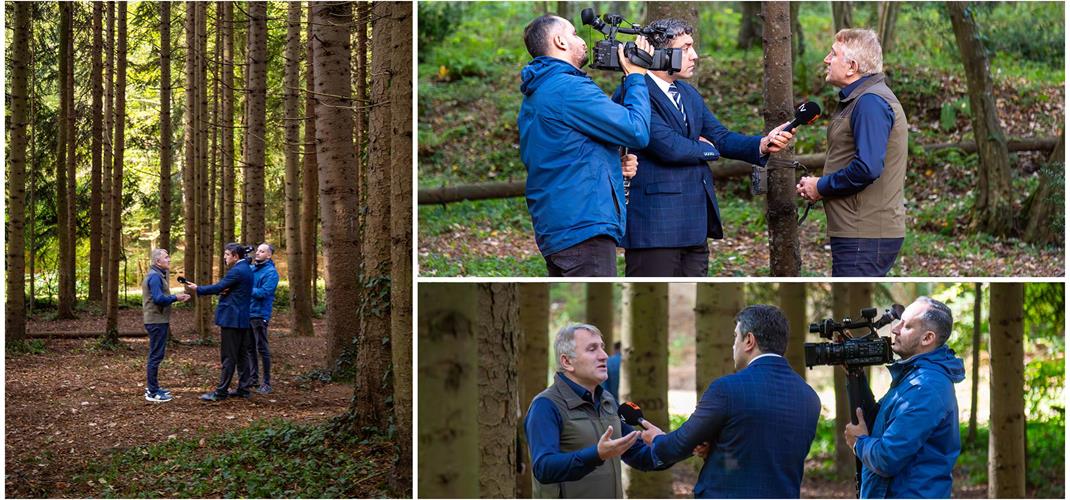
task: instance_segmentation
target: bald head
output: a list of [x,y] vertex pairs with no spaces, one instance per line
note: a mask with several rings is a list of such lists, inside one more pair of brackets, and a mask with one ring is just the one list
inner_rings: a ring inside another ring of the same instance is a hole
[[543,56],[550,55],[551,44],[552,38],[557,31],[563,29],[566,20],[556,15],[546,14],[537,18],[527,25],[524,32],[524,39],[526,47],[529,53],[533,58]]

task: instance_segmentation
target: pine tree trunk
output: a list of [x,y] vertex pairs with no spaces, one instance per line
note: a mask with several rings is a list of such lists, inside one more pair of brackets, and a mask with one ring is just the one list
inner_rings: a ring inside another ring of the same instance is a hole
[[853,27],[851,2],[847,1],[839,1],[833,0],[831,2],[833,17],[833,31],[837,33],[841,30]]
[[26,334],[25,273],[25,237],[24,233],[26,169],[27,129],[30,122],[28,76],[33,71],[31,59],[31,41],[33,36],[32,17],[33,3],[19,3],[14,5],[14,34],[9,69],[11,73],[11,86],[9,90],[11,116],[8,125],[10,136],[10,148],[7,153],[9,168],[5,184],[7,188],[6,265],[6,278],[5,329],[7,342],[24,340]]
[[614,319],[615,313],[613,295],[613,283],[586,283],[586,322],[597,327],[601,332],[606,351],[611,354],[615,338],[614,333]]
[[[185,45],[184,78],[185,102],[184,109],[183,136],[184,158],[182,169],[184,234],[183,273],[187,279],[197,282],[198,278],[199,253],[197,223],[198,210],[197,175],[197,139],[198,113],[197,89],[198,79],[196,78],[197,70],[196,2],[187,0],[184,19]],[[211,307],[211,299],[207,296],[194,298],[194,318],[193,331],[203,340],[208,338],[208,332],[200,328],[200,311],[206,302]]]
[[[768,189],[766,215],[769,228],[770,270],[772,276],[799,276],[801,265],[796,209],[795,174],[791,166],[794,153],[790,147],[770,155],[768,162]],[[765,106],[763,113],[766,132],[790,120],[793,115],[792,69],[790,15],[788,2],[763,2],[761,8],[764,21],[763,37],[764,61],[764,76],[763,95]]]
[[170,38],[171,6],[170,2],[160,2],[160,35],[161,39],[160,52],[161,109],[160,114],[160,231],[158,247],[171,251],[171,216],[172,194],[171,176],[172,162],[171,103],[171,75],[170,70],[171,42]]
[[805,355],[804,345],[808,331],[809,319],[807,315],[807,296],[805,283],[782,283],[778,285],[779,304],[788,321],[790,332],[785,356],[791,366],[801,377],[806,378]]
[[[668,401],[668,285],[664,283],[633,283],[632,288],[632,329],[623,332],[622,378],[620,387],[621,401],[630,400],[642,407],[645,419],[664,430],[669,428]],[[625,467],[623,478],[625,495],[632,498],[666,498],[672,493],[672,477],[670,471],[648,472],[638,472]]]
[[316,304],[317,285],[316,280],[316,247],[319,200],[318,191],[318,168],[317,170],[315,115],[316,100],[314,90],[314,67],[312,9],[310,5],[308,12],[309,21],[308,26],[306,76],[305,111],[304,160],[302,178],[302,247],[304,254],[304,262],[299,263],[303,266],[305,276],[310,286],[312,307]]
[[882,1],[879,6],[878,31],[878,37],[880,41],[882,51],[886,56],[891,53],[894,47],[895,29],[898,13],[900,6],[900,2],[896,1]]
[[101,277],[102,271],[102,244],[101,223],[103,215],[101,209],[102,167],[101,163],[102,145],[103,86],[102,75],[103,67],[101,59],[103,48],[102,20],[104,3],[93,3],[92,18],[92,36],[90,81],[91,93],[91,178],[89,215],[90,219],[89,284],[88,300],[92,302],[100,302],[103,296]]
[[242,241],[252,244],[258,244],[265,241],[265,211],[264,202],[265,180],[265,138],[267,75],[267,2],[250,2],[248,6],[249,24],[247,59],[248,68],[247,109],[248,122],[245,137],[246,156],[244,162],[246,176],[244,180],[245,192]]
[[799,16],[799,10],[802,4],[801,2],[790,2],[790,23],[792,46],[793,63],[801,59],[805,52],[805,41]]
[[420,388],[418,397],[420,411],[418,428],[420,449],[418,493],[422,498],[475,498],[480,496],[479,412],[478,367],[478,320],[477,307],[480,292],[475,284],[435,283],[418,287],[418,335]]
[[740,283],[698,283],[696,287],[695,320],[696,370],[696,393],[699,401],[712,381],[735,371],[732,351],[735,317],[744,307],[744,285]]
[[982,283],[975,283],[974,288],[973,331],[971,350],[971,390],[970,413],[966,443],[967,447],[973,447],[976,441],[977,431],[977,417],[980,359],[982,308],[983,302]]
[[102,259],[101,266],[103,302],[103,311],[109,311],[111,307],[110,302],[117,296],[115,284],[111,282],[110,264],[111,260],[111,240],[113,232],[111,228],[111,208],[113,199],[111,195],[113,158],[114,100],[114,51],[115,47],[114,32],[114,2],[105,2],[106,36],[105,44],[104,87],[103,136],[101,186],[102,205],[101,222],[101,245]]
[[760,17],[761,13],[761,2],[747,1],[740,2],[741,10],[741,23],[737,39],[737,46],[741,49],[748,49],[755,45],[762,38],[763,32],[763,23]]
[[517,469],[516,438],[519,409],[517,385],[518,374],[517,367],[518,341],[517,332],[519,328],[517,285],[510,283],[484,283],[476,285],[479,291],[478,317],[479,393],[479,490],[481,498],[515,498],[517,494],[515,475]]
[[222,114],[222,131],[221,219],[220,223],[222,235],[221,240],[223,244],[236,241],[235,220],[235,186],[234,117],[234,40],[233,3],[228,1],[220,1],[217,8],[222,12],[219,28],[222,32]]
[[127,55],[127,4],[119,1],[116,16],[117,20],[115,101],[114,110],[115,114],[114,137],[114,162],[112,173],[110,226],[112,232],[110,244],[109,282],[112,286],[113,297],[108,303],[106,327],[106,343],[118,343],[118,304],[120,288],[126,284],[119,281],[119,263],[122,258],[122,224],[121,220],[122,206],[122,188],[125,140],[125,98]]
[[[368,33],[371,2],[358,2],[355,6],[355,13],[357,20],[354,30],[356,40],[354,83],[353,87],[356,93],[354,101],[355,110],[354,141],[354,148],[357,161],[358,179],[364,179],[363,171],[364,165],[361,152],[365,145],[368,132],[368,111],[369,107],[367,71],[368,63]],[[367,191],[360,189],[366,196]]]
[[[834,433],[836,437],[836,469],[837,477],[842,480],[848,480],[855,477],[855,457],[853,451],[847,446],[842,431],[850,421],[849,406],[846,384],[846,376],[843,370],[838,367],[832,367],[834,380],[834,390],[836,410],[836,424]],[[857,317],[850,313],[850,296],[851,290],[848,283],[836,282],[832,284],[833,311],[832,318]]]
[[1024,283],[990,283],[990,361],[991,365],[990,388],[990,430],[988,456],[988,493],[990,498],[1024,498],[1026,493],[1025,429],[1024,392],[1024,323]]
[[[369,136],[370,151],[367,164],[366,226],[355,258],[350,265],[363,263],[361,318],[361,325],[357,351],[357,365],[362,369],[357,373],[356,398],[361,415],[373,414],[380,418],[371,417],[373,422],[386,423],[387,410],[381,399],[380,377],[372,367],[387,367],[391,361],[391,352],[388,347],[391,317],[391,291],[390,190],[392,139],[391,128],[391,108],[387,103],[397,69],[394,65],[397,55],[393,50],[392,37],[401,27],[391,14],[391,6],[385,2],[375,3],[372,51],[376,77],[373,82],[372,101],[376,103],[370,123],[375,123]],[[349,83],[349,59],[346,59],[346,82]],[[345,53],[349,55],[349,38],[347,33]],[[317,124],[317,133],[321,131],[322,122]],[[352,123],[347,130],[352,138]]]
[[531,401],[547,386],[549,346],[549,283],[524,283],[519,285],[520,348],[518,358],[520,420],[517,427],[520,443],[518,459],[522,465],[518,470],[517,478],[518,498],[530,498],[532,494],[532,470],[531,457],[524,428],[524,423]]
[[67,288],[73,289],[73,269],[67,269],[68,254],[73,236],[67,229],[70,225],[68,205],[74,201],[68,197],[67,182],[67,142],[74,139],[68,136],[68,116],[72,113],[68,106],[68,91],[67,80],[70,44],[72,33],[71,23],[73,3],[60,3],[59,43],[58,54],[60,86],[60,107],[57,125],[58,131],[56,171],[56,205],[58,244],[57,270],[59,277],[58,318],[74,318],[73,299]]
[[[211,208],[209,192],[209,143],[210,127],[208,111],[207,50],[207,2],[197,2],[196,37],[196,78],[198,82],[196,86],[197,116],[196,126],[197,146],[196,188],[197,192],[197,283],[212,283],[212,240],[210,216]],[[207,337],[212,330],[214,313],[210,299],[197,302],[201,307],[196,309],[198,328]]]
[[62,226],[62,231],[68,233],[66,254],[62,262],[61,283],[66,278],[65,294],[67,303],[71,304],[72,310],[77,304],[76,288],[77,274],[76,264],[77,242],[76,220],[78,211],[77,205],[76,180],[77,173],[76,168],[77,158],[76,151],[77,141],[75,94],[75,55],[74,32],[77,28],[74,23],[75,9],[79,8],[79,4],[75,3],[70,6],[70,26],[73,32],[67,38],[67,46],[66,83],[67,91],[65,96],[67,112],[65,121],[66,131],[66,188],[67,210],[66,225]]
[[314,334],[311,320],[312,312],[307,280],[304,276],[304,258],[300,237],[300,146],[300,129],[301,111],[299,105],[299,63],[301,56],[301,3],[296,2],[288,4],[285,75],[283,88],[285,112],[285,138],[284,142],[285,160],[285,237],[288,261],[287,267],[291,310],[291,335],[310,336]]
[[1011,174],[1007,144],[999,119],[989,67],[989,62],[976,21],[966,3],[960,2],[947,2],[947,7],[965,70],[969,97],[974,138],[977,144],[979,161],[977,195],[973,210],[972,227],[997,236],[1005,236],[1013,233],[1014,212],[1010,190]]
[[[395,484],[403,491],[412,484],[411,442],[412,430],[412,245],[412,85],[411,72],[397,71],[391,80],[390,92],[392,129],[391,153],[392,169],[390,180],[391,210],[391,327],[392,363],[394,374],[394,416],[400,448]],[[395,33],[411,33],[413,4],[408,2],[391,2]],[[393,36],[391,49],[396,64],[412,52],[412,36]],[[513,400],[511,411],[500,424],[512,419],[509,431],[510,441],[515,440],[517,409],[517,390],[512,390],[510,396]],[[514,337],[510,348],[513,371],[510,375],[511,385],[516,385],[517,320],[514,319],[510,335]],[[514,454],[510,469],[503,472],[512,482],[516,468],[515,446],[508,447]],[[515,485],[507,491],[516,496]],[[512,285],[512,295],[516,295],[516,285]]]

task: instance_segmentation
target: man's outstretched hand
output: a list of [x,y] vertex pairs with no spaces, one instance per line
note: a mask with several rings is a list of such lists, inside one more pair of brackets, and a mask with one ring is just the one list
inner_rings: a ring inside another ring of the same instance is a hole
[[640,433],[638,431],[634,431],[625,436],[617,439],[612,439],[613,428],[611,425],[597,442],[597,450],[599,458],[604,461],[622,455],[634,444]]

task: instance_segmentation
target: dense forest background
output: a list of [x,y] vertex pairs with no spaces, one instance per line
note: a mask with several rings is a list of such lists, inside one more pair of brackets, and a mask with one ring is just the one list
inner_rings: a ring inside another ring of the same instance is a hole
[[[12,2],[6,4],[6,375],[7,494],[18,496],[184,496],[319,497],[406,496],[411,489],[412,103],[411,69],[413,5],[407,2],[142,2]],[[168,352],[160,371],[161,384],[173,388],[175,400],[157,408],[141,399],[147,343],[142,323],[142,287],[151,248],[167,248],[172,255],[169,287],[177,294],[179,275],[203,285],[217,281],[225,273],[222,245],[233,241],[247,244],[272,243],[281,279],[269,332],[275,357],[275,393],[207,407],[195,397],[217,380],[219,355],[212,296],[175,304]]]
[[[963,450],[953,471],[955,498],[1063,498],[1065,494],[1065,353],[1064,286],[1060,283],[671,283],[593,283],[455,284],[435,283],[420,285],[418,326],[419,366],[419,495],[426,497],[530,497],[532,479],[526,445],[514,454],[500,443],[523,438],[523,421],[531,399],[549,384],[556,367],[552,344],[557,331],[570,322],[590,323],[600,328],[609,354],[615,341],[621,343],[621,401],[636,401],[644,410],[644,417],[663,429],[676,428],[686,420],[709,382],[734,370],[731,356],[733,319],[746,304],[777,304],[787,315],[791,329],[786,358],[819,394],[823,406],[817,434],[806,461],[802,494],[805,498],[854,498],[854,457],[843,441],[843,429],[849,417],[844,372],[827,365],[805,369],[802,343],[827,341],[807,331],[808,324],[828,318],[860,318],[860,308],[875,307],[882,311],[894,303],[907,304],[923,294],[946,303],[954,313],[954,330],[948,344],[965,362],[966,379],[956,387]],[[661,473],[626,472],[626,496],[643,498],[690,497],[702,462],[695,456]],[[869,367],[870,385],[878,400],[891,385],[887,368]],[[891,325],[878,332],[888,337]],[[444,460],[448,456],[470,460]]]
[[[1061,2],[790,2],[793,61],[791,75],[795,103],[813,99],[825,110],[834,109],[836,88],[824,82],[824,60],[837,29],[847,26],[876,29],[883,42],[885,70],[910,122],[910,156],[906,184],[908,234],[892,276],[1059,276],[1063,274],[1063,218],[1064,6]],[[694,21],[699,61],[693,83],[711,110],[729,129],[756,136],[769,128],[764,121],[762,21],[759,2],[601,2],[420,3],[419,46],[419,272],[426,276],[542,276],[545,272],[523,196],[524,167],[518,153],[519,69],[530,60],[522,41],[522,28],[536,16],[551,11],[569,18],[590,47],[603,36],[579,22],[581,8],[619,12],[630,22],[643,23],[668,13]],[[749,193],[749,166],[723,160],[712,164],[726,237],[711,243],[711,276],[784,275],[770,268],[770,232],[765,197]],[[828,275],[830,260],[821,204],[797,231],[803,264],[797,275]],[[805,164],[825,153],[827,117],[798,129],[793,154]],[[587,70],[608,94],[619,84],[619,73]],[[973,35],[957,36],[952,20],[963,11],[973,23]],[[978,126],[990,140],[978,154]],[[987,146],[1000,137],[1004,148]],[[820,173],[820,162],[809,167]]]

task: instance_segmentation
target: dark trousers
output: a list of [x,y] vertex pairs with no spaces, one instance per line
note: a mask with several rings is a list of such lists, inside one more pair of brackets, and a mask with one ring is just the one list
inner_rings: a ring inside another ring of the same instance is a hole
[[706,245],[678,248],[662,248],[626,249],[625,254],[626,269],[624,274],[628,277],[704,277],[708,276],[709,256],[709,251]]
[[259,380],[259,362],[262,357],[263,371],[263,384],[270,385],[270,380],[271,354],[269,348],[267,335],[268,333],[268,323],[261,318],[250,318],[253,341],[249,345],[247,350],[251,372],[251,383],[255,386]]
[[149,337],[149,348],[147,364],[147,389],[149,393],[153,393],[159,390],[158,377],[158,369],[164,357],[169,330],[169,323],[160,323],[158,324],[148,324],[144,325]]
[[616,241],[607,236],[597,236],[545,257],[549,277],[616,277],[617,273],[616,264]]
[[226,395],[236,369],[239,377],[238,389],[239,395],[248,392],[248,388],[252,385],[247,353],[248,345],[252,340],[249,329],[229,328],[221,328],[221,361],[222,365],[220,381],[216,389],[217,395]]
[[884,277],[892,268],[905,238],[848,238],[830,237],[832,256],[832,277]]

